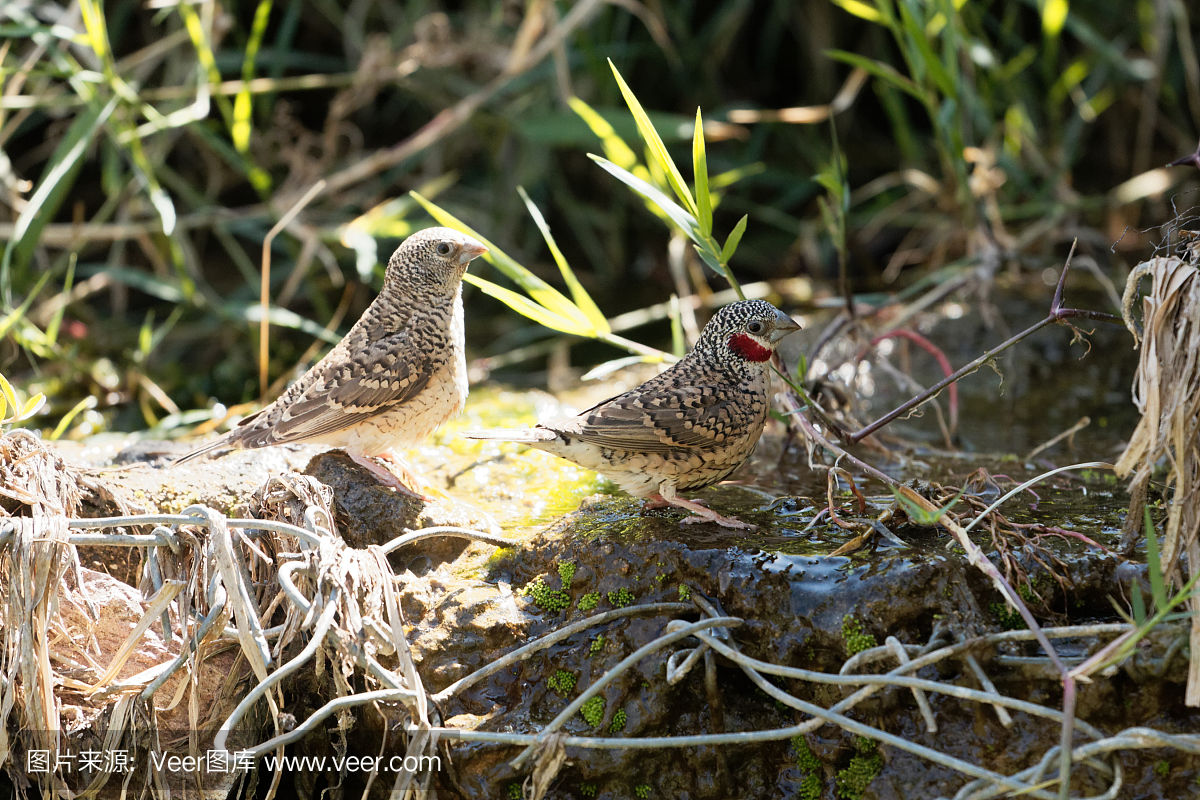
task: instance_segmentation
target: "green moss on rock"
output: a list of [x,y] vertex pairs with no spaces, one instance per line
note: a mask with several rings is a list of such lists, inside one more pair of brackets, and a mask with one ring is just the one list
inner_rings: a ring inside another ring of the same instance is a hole
[[604,698],[598,695],[586,701],[580,709],[580,713],[583,718],[590,726],[594,728],[599,726],[603,720],[605,705]]

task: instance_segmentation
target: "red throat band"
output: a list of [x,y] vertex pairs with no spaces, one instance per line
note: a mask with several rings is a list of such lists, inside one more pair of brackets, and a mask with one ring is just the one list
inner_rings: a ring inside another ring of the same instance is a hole
[[756,362],[765,362],[770,360],[773,352],[768,348],[763,346],[750,336],[743,333],[736,333],[729,338],[729,347],[736,354],[749,361]]

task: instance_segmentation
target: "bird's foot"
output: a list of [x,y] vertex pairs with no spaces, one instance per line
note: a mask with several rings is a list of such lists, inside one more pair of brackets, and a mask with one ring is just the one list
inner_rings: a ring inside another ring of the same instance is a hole
[[[393,454],[374,457],[358,454],[349,453],[352,460],[369,471],[384,485],[394,489],[400,493],[412,498],[427,503],[433,500],[422,492],[417,487],[424,488],[416,474],[409,465]],[[378,462],[376,458],[388,461],[408,482],[407,484],[393,472]]]
[[661,503],[661,506],[653,506],[647,503],[647,508],[652,507],[675,506],[692,512],[696,516],[685,517],[679,524],[692,524],[702,522],[713,522],[723,527],[754,531],[758,526],[744,522],[732,517],[726,517],[709,508],[700,500],[691,501],[677,496],[671,491],[669,497],[659,494],[651,496],[651,503]]
[[696,516],[686,517],[680,521],[680,525],[704,522],[713,522],[722,527],[752,531],[757,530],[757,526],[753,524],[744,522],[734,517],[727,517],[709,509],[701,507]]

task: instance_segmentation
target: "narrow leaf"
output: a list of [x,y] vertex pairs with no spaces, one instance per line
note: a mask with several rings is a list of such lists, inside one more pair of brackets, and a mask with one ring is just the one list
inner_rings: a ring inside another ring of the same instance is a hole
[[831,0],[834,4],[851,14],[867,21],[881,24],[886,21],[878,9],[860,0]]
[[703,240],[699,235],[698,225],[694,216],[670,199],[660,190],[607,160],[593,154],[588,154],[590,158],[611,174],[652,202],[668,215],[672,222],[699,244],[703,244]]
[[86,409],[96,405],[96,399],[93,395],[84,398],[74,405],[70,411],[62,417],[57,425],[48,438],[53,441],[58,440],[67,430],[71,423],[78,414]]
[[529,296],[554,314],[574,321],[576,327],[589,330],[593,327],[591,321],[573,302],[468,226],[446,211],[415,192],[410,192],[411,196],[442,225],[453,228],[473,237],[490,249],[482,257],[520,286]]
[[26,420],[38,412],[45,404],[47,399],[44,393],[39,392],[28,399],[21,411],[16,417],[16,421]]
[[748,221],[748,215],[744,215],[738,222],[726,241],[721,254],[721,262],[726,265],[735,253],[738,246],[746,229]]
[[606,155],[611,161],[627,170],[634,170],[637,165],[637,158],[634,152],[616,132],[612,125],[586,103],[577,97],[572,96],[569,100],[570,107],[580,116],[596,136],[600,139]]
[[591,337],[594,333],[589,325],[581,325],[538,304],[526,297],[492,282],[469,273],[464,275],[464,281],[479,287],[482,291],[504,303],[515,311],[548,328],[573,335]]
[[896,88],[909,94],[922,103],[926,103],[928,99],[924,91],[914,81],[898,72],[894,67],[850,52],[833,49],[823,51],[826,56],[863,69],[875,77]]
[[252,103],[249,85],[255,74],[254,65],[267,27],[273,0],[260,0],[252,25],[251,34],[247,41],[242,64],[242,74],[243,86],[236,96],[233,111],[233,123],[231,129],[231,138],[236,149],[245,154],[249,148],[251,131]]
[[1156,612],[1164,612],[1167,608],[1167,596],[1162,564],[1158,546],[1156,530],[1151,519],[1150,509],[1146,506],[1144,513],[1145,536],[1147,549],[1147,560],[1148,576],[1150,583]]
[[703,123],[699,107],[697,110],[693,140],[693,162],[696,194],[697,216],[701,236],[706,238],[711,235],[713,218],[712,199],[709,192],[708,175],[703,129]]
[[27,262],[46,224],[50,221],[73,186],[83,155],[97,130],[104,124],[117,106],[119,98],[114,95],[104,106],[92,105],[89,110],[77,117],[56,149],[38,186],[17,219],[4,256],[6,266],[15,251],[19,265]]
[[630,89],[610,59],[609,63],[623,95],[635,119],[639,130],[650,149],[655,161],[662,167],[672,188],[690,214],[696,214],[696,205],[678,169],[669,154],[663,142],[640,103]]
[[934,51],[924,28],[912,13],[907,3],[901,2],[898,6],[903,24],[912,42],[918,50],[920,61],[927,70],[933,81],[944,96],[956,99],[958,94],[957,88],[948,72],[938,56]]
[[535,223],[541,232],[555,260],[577,306],[590,321],[595,329],[604,333],[612,332],[608,321],[578,279],[558,247],[541,212],[528,196],[523,187],[518,185],[517,189]]
[[1135,579],[1131,584],[1130,588],[1131,592],[1131,607],[1133,619],[1136,625],[1140,626],[1145,622],[1147,615],[1141,587]]
[[0,319],[0,338],[6,336],[11,328],[24,317],[25,313],[46,284],[50,277],[51,272],[44,272],[20,306],[16,308],[2,319]]
[[6,402],[8,408],[12,408],[14,415],[17,414],[21,406],[16,396],[13,388],[7,379],[0,373],[0,389]]
[[[46,330],[46,338],[50,343],[55,344],[68,303],[63,302],[51,317]],[[72,287],[77,260],[77,252],[72,252],[69,257],[67,273],[61,295],[68,298]]]

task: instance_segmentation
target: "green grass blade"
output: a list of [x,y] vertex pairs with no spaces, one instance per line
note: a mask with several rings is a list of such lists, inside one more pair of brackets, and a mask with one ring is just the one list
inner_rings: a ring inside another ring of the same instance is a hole
[[520,287],[535,301],[556,316],[571,320],[576,330],[593,330],[592,321],[572,301],[517,262],[485,238],[445,210],[415,192],[410,192],[411,196],[442,225],[453,228],[473,237],[490,249],[483,257]]
[[923,89],[911,79],[903,75],[890,65],[850,52],[833,49],[823,51],[825,55],[831,58],[863,69],[873,76],[898,89],[905,92],[924,104],[928,99]]
[[1144,519],[1147,559],[1148,576],[1150,583],[1156,611],[1161,613],[1167,609],[1167,597],[1163,566],[1158,547],[1156,530],[1152,520],[1150,510],[1147,506],[1144,510]]
[[1132,616],[1134,623],[1138,626],[1143,625],[1147,618],[1147,614],[1141,587],[1137,581],[1133,580],[1130,587]]
[[572,96],[569,100],[570,106],[575,113],[581,117],[591,130],[600,140],[606,155],[611,161],[624,169],[631,171],[636,171],[638,164],[637,157],[634,152],[615,131],[611,124],[585,102],[577,97]]
[[114,96],[104,105],[94,104],[85,112],[78,116],[56,149],[48,164],[44,176],[15,223],[13,233],[4,254],[4,271],[6,275],[12,256],[16,255],[18,265],[27,262],[45,226],[49,223],[74,184],[75,177],[82,163],[81,159],[96,132],[109,118],[118,104],[118,98]]
[[252,101],[249,85],[255,74],[254,66],[268,23],[272,6],[272,0],[260,0],[252,25],[250,36],[247,42],[241,70],[242,78],[245,84],[235,97],[233,112],[233,124],[231,130],[231,138],[235,148],[240,152],[246,153],[249,147],[251,131]]
[[557,245],[541,212],[528,196],[523,187],[518,185],[517,189],[535,223],[541,232],[555,260],[577,306],[588,318],[596,330],[605,333],[612,332],[607,319],[579,281]]
[[697,216],[701,236],[706,238],[711,235],[713,218],[712,199],[709,191],[708,174],[704,138],[702,116],[699,108],[697,108],[693,142],[693,160],[696,196]]
[[93,396],[89,396],[79,401],[68,413],[64,415],[48,438],[52,441],[58,440],[67,430],[70,424],[78,414],[90,407],[94,407],[97,399]]
[[748,215],[744,215],[738,222],[726,241],[721,253],[721,263],[727,264],[736,251],[745,232],[748,222]]
[[898,7],[903,25],[919,54],[921,63],[943,96],[956,99],[958,95],[957,87],[938,56],[933,49],[925,32],[924,26],[917,20],[910,7],[908,0],[900,0]]
[[662,167],[672,188],[690,214],[696,215],[696,204],[679,171],[660,137],[640,103],[625,82],[610,58],[609,63],[623,96],[634,117],[640,132],[649,147],[655,161]]
[[764,173],[768,170],[766,164],[762,162],[755,162],[709,177],[709,189],[719,189],[727,187],[744,178]]
[[7,336],[13,325],[23,318],[25,313],[32,304],[34,300],[48,281],[51,273],[45,271],[20,306],[15,309],[0,320],[0,338]]
[[[64,302],[53,314],[47,326],[45,334],[48,341],[52,343],[56,342],[58,333],[68,304]],[[72,252],[69,257],[67,273],[61,293],[62,296],[69,296],[72,287],[77,260],[77,252]]]
[[578,336],[593,337],[594,331],[590,325],[581,325],[538,304],[526,297],[468,272],[464,277],[464,281],[478,287],[487,294],[499,300],[517,312],[550,329]]
[[670,199],[661,191],[652,185],[609,161],[593,154],[588,154],[593,161],[664,211],[673,223],[699,244],[703,244],[703,238],[699,236],[698,224],[694,216]]

